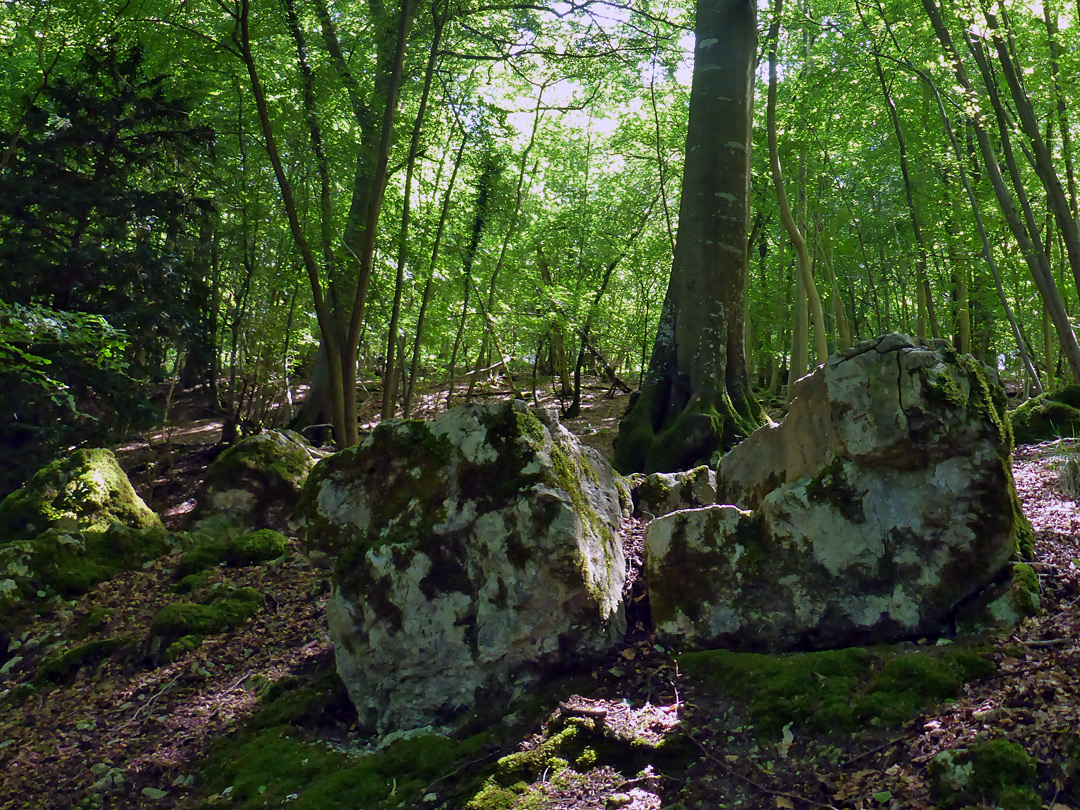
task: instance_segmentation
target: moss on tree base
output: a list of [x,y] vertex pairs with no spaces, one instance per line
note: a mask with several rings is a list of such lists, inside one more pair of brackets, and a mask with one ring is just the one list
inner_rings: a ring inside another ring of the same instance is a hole
[[743,413],[726,393],[712,400],[703,398],[692,402],[676,413],[656,418],[657,414],[669,409],[663,401],[664,393],[659,386],[647,386],[636,399],[630,411],[620,422],[619,434],[614,443],[615,465],[620,472],[672,472],[690,469],[701,464],[715,465],[721,455],[756,429],[760,423],[760,409],[752,399],[744,402]]

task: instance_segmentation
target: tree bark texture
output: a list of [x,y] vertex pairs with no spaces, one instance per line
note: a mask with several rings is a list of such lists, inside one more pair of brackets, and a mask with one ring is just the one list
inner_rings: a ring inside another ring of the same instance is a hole
[[615,449],[617,466],[626,471],[672,471],[710,461],[717,452],[728,448],[758,425],[761,412],[750,391],[744,351],[744,305],[749,217],[750,152],[755,58],[757,54],[756,4],[750,0],[701,0],[697,5],[696,46],[678,234],[672,270],[648,372],[639,397],[621,423]]

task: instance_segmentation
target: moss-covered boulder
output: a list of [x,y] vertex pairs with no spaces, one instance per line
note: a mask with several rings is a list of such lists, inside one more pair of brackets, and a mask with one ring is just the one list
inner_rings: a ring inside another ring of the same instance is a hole
[[1026,401],[1009,413],[1016,444],[1034,444],[1062,437],[1073,437],[1080,436],[1080,385],[1069,385],[1057,390],[1046,392]]
[[708,506],[716,503],[716,472],[707,466],[703,465],[690,470],[672,473],[635,474],[629,477],[632,484],[632,495],[636,512],[650,517],[659,517],[678,510]]
[[222,453],[210,466],[196,497],[196,505],[191,518],[194,524],[207,519],[224,519],[232,525],[253,529],[268,528],[287,532],[301,490],[312,467],[327,454],[308,444],[300,434],[287,430],[270,430],[243,439]]
[[721,460],[717,486],[722,505],[673,513],[649,524],[645,549],[645,571],[654,626],[661,639],[686,648],[721,646],[766,651],[825,648],[948,633],[958,606],[998,580],[1030,528],[1019,509],[1010,469],[1011,444],[1003,389],[990,370],[968,356],[959,355],[940,342],[930,344],[891,334],[832,356],[824,366],[795,384],[795,397],[784,423],[760,429]]
[[104,530],[50,529],[29,540],[18,540],[0,546],[0,610],[12,609],[29,600],[57,596],[72,598],[125,570],[130,570],[175,549],[179,539],[159,527],[133,528],[116,523]]
[[83,449],[52,462],[38,471],[26,485],[6,497],[0,504],[0,545],[14,541],[31,539],[51,528],[73,531],[103,531],[115,523],[134,528],[153,528],[162,526],[160,519],[137,495],[112,452],[107,449]]
[[502,712],[508,699],[536,684],[546,674],[592,659],[622,639],[625,623],[622,596],[626,567],[618,528],[629,506],[629,492],[600,455],[578,443],[549,411],[531,410],[519,402],[455,408],[429,422],[392,420],[382,423],[364,443],[322,461],[311,474],[298,509],[307,547],[333,564],[333,587],[328,609],[338,668],[364,727],[383,731],[443,724],[467,709]]

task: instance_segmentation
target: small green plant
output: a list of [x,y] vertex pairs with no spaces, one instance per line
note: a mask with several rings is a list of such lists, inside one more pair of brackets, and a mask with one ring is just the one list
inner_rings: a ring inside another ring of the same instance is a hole
[[931,794],[941,807],[951,809],[977,804],[999,807],[1003,810],[1038,810],[1043,804],[1035,789],[1038,764],[1021,746],[1008,740],[978,740],[968,748],[942,752],[931,762],[928,773],[930,780]]

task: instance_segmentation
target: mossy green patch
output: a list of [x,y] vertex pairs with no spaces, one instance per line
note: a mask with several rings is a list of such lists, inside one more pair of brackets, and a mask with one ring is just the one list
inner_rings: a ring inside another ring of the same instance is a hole
[[1067,436],[1080,436],[1080,385],[1070,385],[1057,390],[1046,392],[1024,402],[1009,414],[1014,439],[1017,444],[1032,444]]
[[487,738],[480,735],[460,741],[430,734],[399,740],[381,751],[368,754],[350,754],[307,739],[286,727],[277,727],[230,737],[216,746],[203,770],[203,780],[210,795],[231,787],[229,806],[238,810],[254,810],[268,806],[287,806],[292,810],[377,810],[416,805],[427,788],[482,753]]
[[[156,640],[155,648],[164,652],[167,657],[171,648],[185,637],[210,635],[220,633],[237,627],[256,613],[264,605],[264,596],[254,588],[235,588],[217,592],[209,603],[177,602],[163,607],[153,618],[150,629],[151,637]],[[199,645],[192,639],[173,649],[174,657]]]
[[1038,764],[1021,746],[1008,740],[978,740],[968,748],[943,752],[932,761],[928,771],[932,796],[942,808],[949,810],[977,804],[998,807],[1004,810],[1038,810],[1043,804],[1035,789]]
[[513,753],[503,757],[497,762],[497,771],[502,777],[511,778],[525,773],[532,774],[540,772],[551,765],[553,759],[557,757],[565,761],[565,755],[579,733],[579,725],[568,725],[555,734],[547,737],[537,745],[527,750]]
[[200,536],[193,547],[182,556],[176,567],[175,576],[181,579],[218,565],[225,565],[229,567],[241,567],[256,564],[282,556],[287,551],[288,541],[284,535],[271,529],[261,529],[236,536],[214,537],[207,535]]
[[167,663],[175,660],[200,647],[203,642],[203,636],[199,634],[188,634],[181,637],[166,647],[163,657],[163,661]]
[[224,451],[208,468],[206,478],[208,482],[222,489],[228,488],[239,477],[255,473],[269,479],[277,479],[300,487],[314,463],[309,452],[309,446],[301,435],[293,431],[281,430],[267,432],[246,438]]
[[137,529],[116,523],[101,531],[52,528],[27,541],[16,542],[0,547],[0,579],[11,583],[0,596],[0,606],[12,606],[22,600],[37,598],[39,592],[49,596],[58,595],[69,598],[82,594],[95,585],[123,571],[133,569],[168,552],[176,540],[161,528]]
[[821,732],[847,732],[871,726],[900,724],[933,702],[956,697],[965,682],[988,676],[994,669],[994,664],[974,651],[952,646],[942,649],[908,652],[861,648],[783,655],[738,653],[722,650],[686,654],[680,657],[680,669],[686,676],[706,682],[735,698],[747,700],[747,716],[757,727],[774,734],[790,722]]

